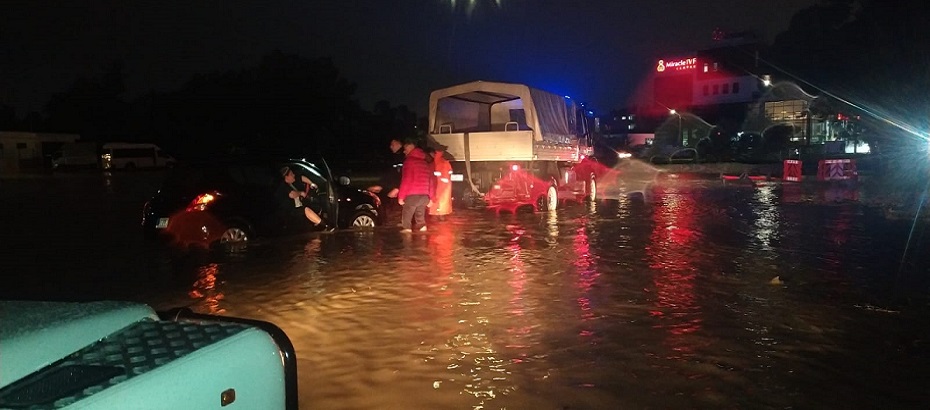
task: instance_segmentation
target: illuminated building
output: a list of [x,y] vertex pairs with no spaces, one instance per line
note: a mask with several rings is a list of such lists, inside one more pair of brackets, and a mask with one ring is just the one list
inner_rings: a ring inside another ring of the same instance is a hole
[[612,112],[609,135],[622,137],[632,145],[638,140],[632,135],[651,135],[658,145],[694,148],[702,140],[710,138],[759,144],[764,140],[780,141],[789,144],[825,144],[825,152],[842,153],[869,152],[858,139],[862,130],[857,117],[844,114],[826,98],[811,94],[796,83],[772,77],[778,71],[760,56],[763,46],[751,33],[726,34],[714,32],[714,47],[682,55],[664,55],[651,62],[651,76],[632,107]]

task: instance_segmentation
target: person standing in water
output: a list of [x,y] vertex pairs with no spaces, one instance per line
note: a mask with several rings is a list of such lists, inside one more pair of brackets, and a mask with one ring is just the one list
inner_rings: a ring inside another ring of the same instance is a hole
[[417,147],[413,141],[407,141],[404,146],[405,157],[400,187],[398,193],[398,203],[403,206],[402,213],[402,232],[407,233],[412,232],[412,218],[419,231],[423,232],[427,231],[425,216],[427,207],[432,206],[435,193],[435,181],[431,160],[423,150]]
[[445,151],[443,147],[439,147],[432,153],[433,159],[435,183],[436,187],[434,204],[429,209],[429,215],[436,217],[440,220],[444,220],[446,216],[452,213],[452,187],[451,183],[452,167],[450,162],[444,158]]

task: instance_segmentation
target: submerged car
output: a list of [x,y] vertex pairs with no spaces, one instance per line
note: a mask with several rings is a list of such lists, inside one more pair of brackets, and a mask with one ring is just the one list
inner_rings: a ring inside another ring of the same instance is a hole
[[304,218],[298,218],[282,209],[280,198],[275,198],[275,191],[284,181],[279,169],[287,167],[300,177],[307,177],[314,187],[303,200],[304,204],[336,228],[372,228],[381,225],[384,214],[380,200],[376,194],[351,186],[348,177],[333,178],[329,168],[324,160],[310,161],[305,159],[280,161],[275,160],[230,158],[179,163],[171,170],[162,187],[144,206],[142,225],[145,236],[149,238],[164,237],[186,244],[223,245],[242,244],[257,236],[273,236],[322,230]]

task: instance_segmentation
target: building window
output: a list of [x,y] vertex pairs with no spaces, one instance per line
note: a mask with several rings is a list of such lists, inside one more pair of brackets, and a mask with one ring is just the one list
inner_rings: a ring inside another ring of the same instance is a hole
[[716,62],[714,62],[713,67],[713,71],[716,72],[718,71],[718,63]]
[[738,94],[739,92],[739,84],[738,82],[734,82],[732,85],[732,90],[734,94]]
[[801,100],[786,100],[788,101],[766,102],[765,105],[766,117],[773,121],[787,121],[802,120],[807,107],[805,101]]
[[709,67],[708,63],[704,63],[703,68],[703,72],[706,73],[709,71]]
[[730,83],[726,83],[722,85],[722,94],[729,94],[730,89],[729,88]]
[[720,88],[718,84],[714,84],[713,86],[713,90],[712,94],[714,95],[718,95],[720,90],[718,89]]
[[704,96],[708,96],[709,94],[709,85],[706,85],[706,83],[703,87],[703,94]]

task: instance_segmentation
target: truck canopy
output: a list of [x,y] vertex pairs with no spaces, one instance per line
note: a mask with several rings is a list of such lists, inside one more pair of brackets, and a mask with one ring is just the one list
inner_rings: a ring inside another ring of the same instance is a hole
[[429,108],[430,134],[473,132],[491,132],[513,130],[528,130],[533,131],[535,141],[543,141],[560,144],[570,144],[575,141],[579,134],[576,116],[576,104],[566,97],[520,84],[480,81],[475,81],[433,91],[430,95]]

